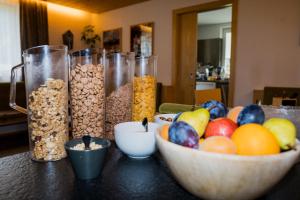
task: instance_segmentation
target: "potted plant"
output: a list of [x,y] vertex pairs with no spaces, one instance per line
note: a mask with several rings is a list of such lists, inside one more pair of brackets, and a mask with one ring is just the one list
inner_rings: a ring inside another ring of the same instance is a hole
[[86,25],[88,26],[85,26],[82,33],[81,34],[81,41],[82,39],[85,43],[86,44],[91,48],[95,48],[96,42],[101,40],[100,36],[97,34],[95,34],[94,27],[95,26],[90,25]]

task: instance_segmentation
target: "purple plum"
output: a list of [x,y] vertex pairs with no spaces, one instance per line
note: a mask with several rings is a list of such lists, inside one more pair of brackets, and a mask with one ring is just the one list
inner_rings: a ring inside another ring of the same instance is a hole
[[199,137],[196,131],[189,125],[185,122],[181,121],[177,122],[174,122],[170,125],[168,135],[169,133],[169,141],[173,142],[173,143],[181,145],[186,147],[193,148],[198,148],[198,145]]
[[251,104],[243,108],[239,114],[237,120],[238,125],[240,126],[245,124],[252,123],[263,124],[265,120],[265,115],[263,110],[260,106],[255,104]]
[[206,109],[209,110],[210,114],[210,120],[211,120],[222,117],[226,117],[228,110],[224,104],[218,101],[214,100],[210,100],[202,104],[201,107]]

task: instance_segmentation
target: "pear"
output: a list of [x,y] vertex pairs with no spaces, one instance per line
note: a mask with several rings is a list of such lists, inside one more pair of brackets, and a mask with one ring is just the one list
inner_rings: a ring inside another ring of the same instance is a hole
[[208,110],[204,108],[200,108],[200,109],[194,111],[190,111],[184,112],[180,115],[177,121],[183,121],[190,125],[190,126],[194,128],[194,129],[198,134],[200,138],[203,135],[210,118],[210,114]]
[[266,128],[274,135],[278,142],[282,150],[288,150],[294,148],[296,141],[296,128],[295,126],[290,120],[282,118],[271,118],[262,125]]

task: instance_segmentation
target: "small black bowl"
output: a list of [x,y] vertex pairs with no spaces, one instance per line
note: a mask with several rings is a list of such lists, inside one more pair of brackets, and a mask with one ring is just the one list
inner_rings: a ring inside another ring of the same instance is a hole
[[77,177],[84,180],[88,179],[92,179],[98,177],[101,172],[103,167],[104,159],[107,153],[107,151],[111,144],[109,140],[100,138],[94,138],[91,138],[91,142],[102,145],[102,148],[97,149],[93,150],[76,150],[70,149],[80,143],[83,143],[82,139],[74,139],[69,141],[65,144],[65,148],[68,154],[74,170]]

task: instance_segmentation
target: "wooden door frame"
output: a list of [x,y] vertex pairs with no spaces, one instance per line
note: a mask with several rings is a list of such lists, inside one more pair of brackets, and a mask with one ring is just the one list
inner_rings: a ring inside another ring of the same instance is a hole
[[230,72],[229,85],[228,106],[232,107],[234,103],[233,101],[235,85],[235,76],[236,54],[237,31],[238,0],[220,0],[184,8],[173,10],[173,19],[172,42],[173,46],[172,51],[172,85],[176,87],[177,71],[178,67],[179,51],[178,45],[179,47],[179,30],[178,32],[179,15],[186,13],[197,12],[202,12],[207,11],[214,10],[226,7],[231,4],[232,8],[232,13],[231,32],[232,36],[231,41],[232,39],[231,46],[231,51]]

